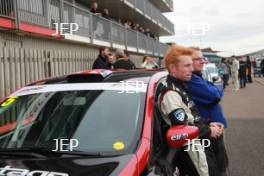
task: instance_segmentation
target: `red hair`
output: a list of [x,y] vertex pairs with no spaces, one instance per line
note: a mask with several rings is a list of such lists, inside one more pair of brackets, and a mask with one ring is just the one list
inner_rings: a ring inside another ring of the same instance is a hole
[[179,57],[184,55],[185,56],[191,56],[193,52],[194,51],[190,48],[184,47],[185,46],[176,45],[172,45],[167,51],[164,58],[165,60],[165,64],[168,69],[169,67],[169,65],[173,64],[177,64],[179,61]]

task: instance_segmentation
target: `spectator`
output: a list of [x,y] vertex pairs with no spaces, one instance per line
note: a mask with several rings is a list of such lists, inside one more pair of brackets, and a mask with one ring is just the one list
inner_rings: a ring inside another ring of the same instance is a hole
[[227,61],[227,63],[229,75],[231,75],[231,72],[232,62],[231,58],[228,58]]
[[139,29],[139,24],[132,23],[132,29],[136,31],[140,30]]
[[235,58],[237,57],[232,57],[233,61],[232,59],[231,73],[233,86],[233,91],[237,91],[239,90],[239,86],[238,71],[240,66],[239,65],[239,61]]
[[144,34],[152,38],[156,39],[156,37],[154,33],[152,32],[151,31],[149,28],[146,28]]
[[123,24],[126,28],[128,28],[132,29],[136,31],[138,31],[145,34],[146,35],[152,38],[157,39],[155,35],[154,36],[154,32],[153,34],[149,28],[147,28],[145,29],[138,24],[132,22],[127,20],[125,20]]
[[124,50],[124,52],[129,62],[132,66],[132,69],[135,69],[136,67],[134,63],[130,60],[130,55],[127,50]]
[[115,69],[128,69],[126,70],[134,69],[136,68],[134,63],[129,59],[129,57],[128,53],[127,53],[122,49],[117,49],[116,52],[116,61],[113,66],[114,66]]
[[252,83],[252,76],[251,78],[252,72],[252,66],[249,56],[247,56],[247,82]]
[[222,61],[220,65],[220,67],[222,71],[222,75],[223,85],[223,89],[225,89],[228,84],[229,76],[229,72],[227,63],[226,59],[222,59]]
[[123,24],[126,28],[131,28],[132,23],[130,22],[132,21],[125,20]]
[[146,28],[144,34],[150,37],[151,33],[149,28]]
[[106,47],[101,47],[103,48],[99,48],[99,54],[97,58],[93,64],[93,67],[91,68],[96,69],[110,69],[112,68],[112,64],[111,62],[113,61],[109,61],[109,57],[111,54],[110,50]]
[[150,37],[154,39],[156,39],[156,37],[154,33],[152,32],[150,32]]
[[104,9],[102,15],[103,17],[110,20],[109,10],[108,9]]
[[263,58],[260,64],[261,72],[262,76],[264,76],[264,60]]
[[139,27],[139,32],[144,33],[144,28],[143,27]]
[[111,70],[112,69],[114,69],[114,65],[113,67],[114,61],[114,57],[112,53],[110,52],[107,58],[108,61],[110,65]]
[[145,55],[142,61],[141,67],[147,69],[151,69],[158,68],[158,65],[157,64],[152,57],[146,56]]
[[95,14],[97,15],[101,15],[99,16],[103,15],[98,11],[98,4],[95,2],[93,2],[90,8],[90,11]]
[[245,88],[246,86],[246,71],[247,67],[246,63],[242,57],[240,59],[239,66],[240,64],[239,69],[239,74],[240,88]]

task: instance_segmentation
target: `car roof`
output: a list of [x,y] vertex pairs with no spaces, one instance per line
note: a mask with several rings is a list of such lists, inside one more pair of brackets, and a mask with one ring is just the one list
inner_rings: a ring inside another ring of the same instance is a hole
[[137,80],[142,81],[147,84],[149,83],[151,77],[157,73],[160,72],[165,72],[165,69],[146,69],[124,70],[109,70],[99,69],[96,69],[92,70],[86,70],[79,72],[74,73],[58,77],[54,77],[41,80],[32,83],[27,85],[28,86],[38,85],[51,84],[55,84],[76,83],[89,83],[118,82],[126,80]]
[[130,70],[107,70],[98,69],[94,70],[87,70],[59,77],[55,77],[37,81],[27,85],[16,91],[9,96],[19,96],[43,92],[47,92],[51,90],[56,91],[81,90],[117,90],[124,89],[124,86],[129,86],[125,88],[129,91],[135,91],[134,89],[140,92],[145,92],[147,88],[146,85],[152,85],[157,82],[168,74],[165,69],[158,69],[148,70],[144,69]]

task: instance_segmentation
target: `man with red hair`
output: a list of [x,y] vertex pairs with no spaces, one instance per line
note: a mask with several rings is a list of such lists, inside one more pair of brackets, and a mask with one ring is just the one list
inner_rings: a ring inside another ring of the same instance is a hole
[[[181,46],[173,45],[167,52],[165,56],[165,65],[168,70],[169,74],[167,77],[167,86],[166,90],[162,91],[159,97],[159,105],[162,112],[167,119],[168,126],[183,125],[190,125],[195,126],[199,128],[199,139],[208,139],[209,137],[216,138],[221,135],[220,129],[214,126],[211,126],[204,121],[200,116],[196,107],[190,96],[188,91],[187,82],[191,79],[193,70],[192,51],[190,48],[183,47]],[[182,156],[176,164],[180,171],[180,175],[201,176],[218,176],[218,173],[213,170],[210,170],[210,165],[215,163],[208,163],[206,158],[209,158],[204,151],[200,141],[196,140],[191,140],[191,145],[195,146],[195,150],[182,151],[181,157]],[[184,146],[185,149],[188,146]]]

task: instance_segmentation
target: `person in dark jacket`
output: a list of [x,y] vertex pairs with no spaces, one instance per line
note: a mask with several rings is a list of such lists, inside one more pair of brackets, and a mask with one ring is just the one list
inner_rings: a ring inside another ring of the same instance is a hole
[[114,69],[127,69],[125,70],[135,69],[136,67],[134,63],[129,59],[129,54],[122,49],[117,49],[116,52],[116,61],[113,65]]
[[96,69],[111,69],[112,67],[112,63],[108,61],[108,58],[111,54],[110,50],[106,47],[101,47],[103,48],[99,48],[99,54],[97,58],[93,64],[93,67],[91,68]]
[[260,64],[260,65],[262,76],[264,76],[264,60],[263,58]]
[[252,83],[252,76],[251,78],[252,72],[252,64],[250,60],[250,58],[251,57],[247,56],[247,81],[250,83]]
[[227,63],[226,59],[222,59],[222,61],[220,65],[221,71],[222,71],[221,75],[223,82],[223,89],[225,89],[228,84],[229,76],[229,72]]
[[240,66],[239,71],[240,88],[245,88],[246,86],[247,73],[246,72],[247,68],[247,64],[246,63],[243,59],[244,58],[240,58],[240,63],[239,61]]
[[[223,95],[221,89],[216,86],[212,83],[203,79],[202,74],[203,69],[205,62],[202,52],[199,48],[193,48],[193,53],[192,57],[193,59],[193,67],[194,71],[191,79],[188,83],[189,90],[192,98],[197,106],[199,112],[202,118],[206,119],[210,122],[215,122],[223,130],[227,127],[227,123],[222,111],[221,105],[219,104],[221,99]],[[212,149],[216,155],[218,168],[219,168],[220,172],[224,175],[228,166],[228,159],[223,139],[223,135],[222,135],[216,139],[211,139],[212,143]]]

